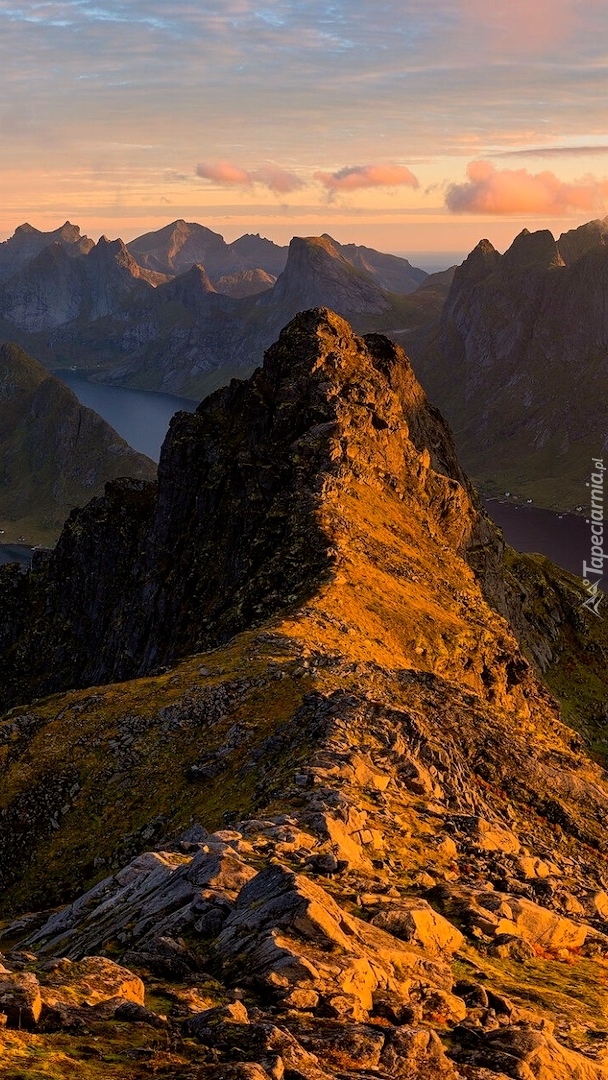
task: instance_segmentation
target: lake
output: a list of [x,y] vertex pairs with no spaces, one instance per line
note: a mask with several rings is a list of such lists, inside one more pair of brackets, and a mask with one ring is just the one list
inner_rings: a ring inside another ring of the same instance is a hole
[[[526,553],[539,552],[582,579],[583,560],[590,561],[590,528],[584,517],[571,514],[560,515],[548,510],[487,499],[484,504],[488,513],[503,531],[506,541],[515,549]],[[608,523],[604,534],[608,537]]]
[[81,403],[99,413],[133,448],[158,462],[162,444],[171,418],[176,411],[182,410],[193,412],[198,402],[172,395],[104,385],[88,381],[82,374],[61,370],[53,373],[70,387]]
[[29,566],[31,557],[31,547],[17,544],[0,544],[0,566],[14,562],[18,562],[23,566]]

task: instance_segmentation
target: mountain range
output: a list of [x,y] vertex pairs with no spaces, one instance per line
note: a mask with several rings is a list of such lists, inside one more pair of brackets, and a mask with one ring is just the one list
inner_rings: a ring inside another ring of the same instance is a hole
[[354,245],[341,245],[329,236],[294,238],[286,249],[251,233],[230,244],[204,226],[178,221],[126,244],[103,238],[95,245],[69,223],[49,234],[22,225],[0,248],[0,335],[21,345],[51,368],[74,367],[91,377],[119,385],[174,392],[197,400],[235,377],[246,377],[262,362],[264,352],[298,310],[322,305],[348,318],[358,331],[383,331],[406,345],[419,378],[452,425],[462,462],[486,496],[511,497],[561,511],[586,509],[590,463],[608,449],[604,412],[608,347],[608,217],[563,233],[556,241],[549,231],[522,232],[503,255],[484,239],[458,269],[429,276],[403,259]]
[[156,473],[154,462],[133,450],[97,413],[80,405],[74,394],[58,379],[16,346],[6,344],[0,347],[0,525],[3,541],[12,543],[21,540],[31,545],[54,542],[69,512],[103,492],[105,482],[126,474],[141,479],[153,479]]
[[606,968],[608,952],[608,793],[605,730],[607,624],[583,608],[583,584],[539,557],[508,551],[459,465],[448,428],[424,394],[402,349],[378,333],[361,337],[338,315],[318,307],[297,316],[280,334],[251,380],[232,382],[171,422],[155,482],[118,480],[68,520],[54,552],[36,553],[30,573],[0,567],[0,757],[4,779],[0,794],[0,1001],[5,1021],[0,1033],[3,1075],[92,1080],[278,1080],[606,1080],[608,1070]]
[[130,242],[101,240],[95,245],[69,223],[49,234],[22,225],[0,248],[0,333],[8,340],[15,340],[49,367],[76,366],[94,377],[140,388],[163,390],[198,398],[237,374],[248,375],[262,360],[263,354],[283,325],[303,308],[323,304],[354,320],[361,329],[401,329],[438,314],[448,286],[414,267],[405,259],[354,245],[341,245],[328,236],[294,239],[287,250],[257,235],[246,235],[228,245],[221,236],[200,225],[179,221]]
[[486,494],[502,496],[506,490],[541,506],[566,510],[588,505],[587,485],[593,458],[601,458],[608,450],[606,403],[608,392],[608,216],[562,234],[557,241],[549,231],[521,232],[502,256],[484,239],[457,270],[440,319],[408,337],[408,350],[424,387],[452,424],[461,461]]

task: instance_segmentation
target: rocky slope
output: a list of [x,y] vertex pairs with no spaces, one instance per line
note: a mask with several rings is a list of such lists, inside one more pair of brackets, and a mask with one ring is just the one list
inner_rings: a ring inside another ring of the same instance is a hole
[[608,218],[563,234],[557,242],[549,232],[521,233],[503,256],[484,240],[457,271],[438,327],[408,341],[418,375],[454,428],[458,450],[465,467],[489,495],[501,494],[506,489],[545,507],[571,510],[585,503],[591,459],[601,457],[608,448],[604,409],[608,388],[608,248],[606,244]]
[[[505,1080],[605,1080],[608,1071],[606,772],[586,751],[592,731],[601,732],[608,637],[602,623],[581,609],[581,586],[546,563],[507,554],[458,466],[448,431],[421,391],[401,350],[379,336],[357,337],[340,317],[318,309],[295,318],[249,383],[234,383],[173,421],[161,458],[158,487],[118,484],[70,519],[55,553],[28,575],[0,574],[4,703],[23,701],[1,720],[0,864],[4,918],[0,996],[7,1029],[0,1037],[5,1075],[14,1080],[36,1060],[51,1080],[70,1075],[128,1080],[150,1075],[196,1080]],[[567,728],[539,670],[574,708]],[[594,666],[585,704],[579,694],[587,658]]]
[[16,346],[6,344],[0,347],[0,524],[5,542],[14,542],[22,536],[30,543],[54,543],[69,512],[103,490],[106,481],[128,475],[144,480],[155,477],[155,466],[148,458],[136,452],[96,413],[82,406],[70,390]]

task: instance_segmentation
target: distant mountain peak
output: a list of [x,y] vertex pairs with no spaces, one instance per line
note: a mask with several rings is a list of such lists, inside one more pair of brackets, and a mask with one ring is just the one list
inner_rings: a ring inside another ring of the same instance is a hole
[[532,267],[541,268],[563,266],[564,262],[552,233],[547,229],[531,232],[527,229],[523,229],[515,238],[513,242],[503,257],[505,266],[521,268]]

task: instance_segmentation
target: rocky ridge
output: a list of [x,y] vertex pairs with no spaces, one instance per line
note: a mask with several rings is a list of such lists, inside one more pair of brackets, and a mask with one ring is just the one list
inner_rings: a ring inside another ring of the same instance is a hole
[[0,984],[3,1067],[11,1080],[35,1052],[52,1080],[78,1069],[83,1077],[275,1078],[417,1080],[605,1080],[608,1070],[606,777],[584,748],[586,735],[566,726],[538,671],[580,682],[576,656],[598,654],[599,701],[605,701],[606,636],[580,608],[581,590],[569,576],[509,554],[460,470],[448,431],[421,391],[401,350],[376,334],[359,339],[339,316],[319,309],[295,318],[249,383],[235,383],[172,422],[155,486],[119,483],[70,519],[54,556],[40,558],[30,575],[0,574],[4,705],[20,700],[1,720],[0,866],[4,914]]

